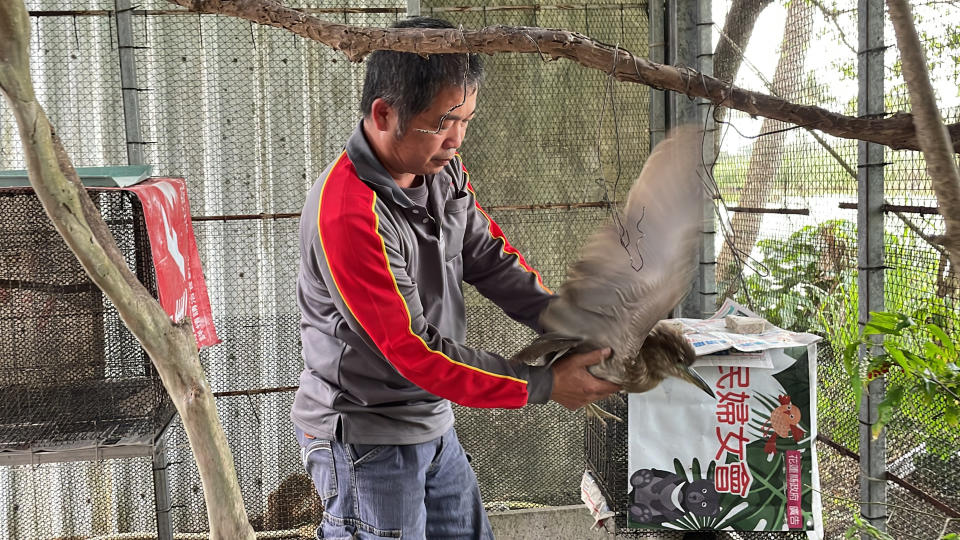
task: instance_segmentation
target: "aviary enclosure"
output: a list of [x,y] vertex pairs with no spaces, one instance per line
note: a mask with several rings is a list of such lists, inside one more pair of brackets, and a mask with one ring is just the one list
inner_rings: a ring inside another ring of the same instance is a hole
[[[950,426],[950,403],[905,399],[879,440],[863,436],[860,419],[877,413],[876,406],[860,411],[841,358],[869,311],[891,310],[955,333],[960,319],[960,281],[942,244],[944,226],[921,153],[837,137],[806,125],[772,120],[685,96],[702,73],[732,85],[843,115],[877,117],[911,109],[895,41],[881,1],[755,0],[643,3],[540,4],[415,1],[299,2],[295,5],[322,19],[355,26],[382,27],[411,12],[442,17],[471,30],[497,25],[566,28],[645,58],[689,70],[688,86],[673,92],[615,80],[608,73],[544,55],[503,53],[490,56],[477,119],[462,150],[481,203],[553,288],[584,238],[607,219],[654,144],[672,124],[698,121],[708,129],[702,152],[713,196],[707,204],[699,288],[681,308],[688,317],[710,312],[728,295],[784,327],[820,334],[818,443],[826,537],[840,537],[861,512],[896,538],[935,538],[960,531],[960,430]],[[221,343],[200,354],[232,452],[247,513],[261,537],[310,538],[320,508],[302,471],[288,413],[301,367],[295,294],[297,218],[305,192],[357,123],[362,66],[320,43],[231,16],[192,13],[167,1],[29,0],[31,68],[39,99],[77,167],[149,163],[156,175],[186,177],[202,261]],[[21,194],[1,193],[0,232],[0,539],[189,537],[209,531],[197,469],[180,421],[172,416],[155,374],[110,305],[83,276],[37,206]],[[626,480],[625,425],[592,421],[552,404],[513,411],[457,409],[459,438],[472,455],[485,500],[493,510],[575,504],[585,464],[609,487]],[[947,124],[960,122],[960,3],[926,0],[912,5],[940,110]],[[468,291],[469,343],[509,355],[532,337],[473,291]],[[136,270],[136,204],[103,195],[96,201]],[[7,103],[0,106],[0,169],[23,169],[26,163]]]

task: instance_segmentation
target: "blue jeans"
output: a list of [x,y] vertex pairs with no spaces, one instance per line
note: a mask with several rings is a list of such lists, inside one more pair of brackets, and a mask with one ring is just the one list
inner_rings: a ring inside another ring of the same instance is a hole
[[453,428],[440,437],[425,443],[409,445],[358,445],[313,438],[296,429],[304,465],[324,503],[324,515],[317,532],[317,539],[365,539],[388,538],[421,539],[469,539],[492,540],[493,534],[482,504],[475,474]]

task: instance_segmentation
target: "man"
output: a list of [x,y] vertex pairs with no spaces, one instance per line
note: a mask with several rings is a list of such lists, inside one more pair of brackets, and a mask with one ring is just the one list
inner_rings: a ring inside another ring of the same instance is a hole
[[[483,68],[477,55],[449,54],[424,56],[378,50],[369,56],[361,106],[364,119],[348,140],[344,151],[326,170],[307,196],[300,224],[301,265],[298,280],[298,301],[302,313],[301,332],[305,367],[291,413],[306,466],[326,507],[317,537],[492,538],[474,474],[454,432],[450,401],[466,406],[515,408],[553,400],[573,410],[617,391],[619,387],[591,376],[585,366],[600,362],[610,350],[569,356],[546,369],[511,364],[499,354],[465,347],[465,311],[460,282],[470,283],[515,319],[537,330],[537,318],[552,295],[477,202],[465,168],[456,152],[474,115]],[[445,21],[416,17],[395,27],[451,28]]]

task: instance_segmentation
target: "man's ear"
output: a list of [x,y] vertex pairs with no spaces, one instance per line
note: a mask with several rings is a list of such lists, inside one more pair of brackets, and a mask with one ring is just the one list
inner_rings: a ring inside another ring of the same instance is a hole
[[370,117],[373,125],[376,130],[384,132],[395,132],[397,127],[397,116],[396,111],[391,105],[381,98],[376,98],[371,105]]

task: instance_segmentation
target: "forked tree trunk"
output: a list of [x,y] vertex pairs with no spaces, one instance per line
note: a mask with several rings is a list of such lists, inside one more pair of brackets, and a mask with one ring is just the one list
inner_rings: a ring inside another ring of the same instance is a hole
[[36,101],[30,75],[28,50],[30,26],[23,0],[2,0],[0,4],[0,86],[17,121],[31,184],[51,221],[92,280],[115,306],[124,323],[140,342],[151,359],[183,421],[201,478],[208,514],[211,538],[219,540],[254,539],[254,533],[247,519],[232,457],[216,413],[215,403],[200,363],[190,321],[172,322],[159,303],[128,269],[104,221],[81,185],[70,160],[53,131],[42,108]]
[[916,31],[908,0],[886,0],[901,55],[903,75],[909,91],[918,142],[924,156],[934,192],[937,199],[939,212],[944,219],[946,228],[943,244],[949,255],[951,267],[954,274],[960,273],[960,173],[948,134],[936,104],[936,98],[929,77],[924,52]]
[[[797,98],[804,79],[801,75],[811,35],[814,7],[807,2],[794,0],[788,8],[780,56],[773,79],[771,91],[774,95],[789,100]],[[782,122],[767,118],[763,121],[760,133],[771,133],[755,140],[748,168],[737,206],[748,208],[764,208],[782,161],[781,156],[787,132],[774,133],[788,126]],[[732,238],[724,243],[717,261],[718,274],[716,281],[728,284],[720,299],[729,296],[735,289],[736,277],[742,269],[735,256],[748,257],[756,241],[763,214],[747,212],[735,213],[731,221]]]

